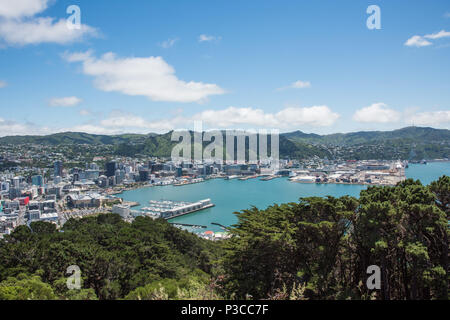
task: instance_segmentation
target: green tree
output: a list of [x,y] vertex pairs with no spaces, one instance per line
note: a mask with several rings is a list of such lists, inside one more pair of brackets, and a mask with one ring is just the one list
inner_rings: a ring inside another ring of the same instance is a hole
[[32,275],[20,274],[15,278],[11,277],[4,281],[0,282],[0,300],[53,300],[57,298],[57,297],[54,293],[52,288],[49,284],[42,282],[41,278],[37,275]]

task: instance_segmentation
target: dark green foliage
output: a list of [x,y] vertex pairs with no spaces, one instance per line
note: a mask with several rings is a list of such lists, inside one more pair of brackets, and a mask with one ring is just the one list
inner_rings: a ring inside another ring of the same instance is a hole
[[[408,180],[394,187],[371,187],[362,192],[359,200],[350,197],[334,198],[306,198],[297,203],[276,205],[261,211],[255,208],[238,213],[239,222],[232,231],[235,236],[227,243],[224,261],[225,275],[224,285],[229,294],[234,294],[240,299],[249,294],[255,298],[276,297],[281,292],[304,286],[304,297],[312,299],[364,299],[368,298],[389,299],[448,299],[448,221],[443,209],[448,208],[449,186],[449,177],[444,177],[429,187],[423,186],[418,181]],[[367,277],[366,270],[369,265],[378,265],[382,271],[382,289],[371,293],[365,285]]]
[[[76,220],[72,219],[66,223],[62,232],[55,232],[50,224],[41,222],[32,224],[30,229],[21,225],[10,236],[6,236],[4,241],[0,242],[0,282],[23,273],[33,274],[38,270],[42,270],[41,280],[54,286],[62,279],[70,276],[65,274],[67,267],[74,265],[80,266],[84,289],[92,289],[100,299],[116,299],[125,297],[130,291],[153,282],[168,279],[181,280],[202,269],[209,272],[214,268],[214,258],[217,246],[192,234],[173,227],[164,220],[155,220],[139,217],[131,224],[122,221],[120,216],[108,214]],[[204,252],[210,253],[205,258]]]
[[51,234],[57,232],[57,229],[55,224],[43,222],[41,221],[36,221],[38,222],[33,222],[30,224],[30,228],[32,231],[33,232],[39,234]]

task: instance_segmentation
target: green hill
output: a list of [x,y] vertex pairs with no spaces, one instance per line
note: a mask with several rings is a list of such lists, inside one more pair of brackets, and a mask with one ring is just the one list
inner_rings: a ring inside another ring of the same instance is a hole
[[356,145],[364,143],[379,143],[383,142],[403,140],[403,141],[432,143],[440,141],[449,143],[450,139],[450,130],[442,129],[436,129],[428,127],[408,127],[391,131],[364,131],[348,133],[339,133],[327,135],[306,134],[300,131],[285,134],[286,137],[292,140],[297,141],[321,143],[339,145]]
[[[366,159],[407,159],[414,160],[444,158],[450,157],[450,130],[424,127],[408,127],[392,131],[365,131],[349,133],[340,133],[325,135],[309,134],[298,131],[280,134],[280,156],[285,157],[304,159],[311,158],[317,156],[321,158]],[[111,135],[98,135],[76,132],[66,132],[43,136],[12,136],[0,138],[0,145],[10,144],[14,145],[27,144],[60,145],[78,145],[82,144],[95,145],[113,145],[117,155],[132,156],[139,154],[161,157],[169,157],[172,149],[176,142],[171,141],[171,132],[163,134],[133,134]]]

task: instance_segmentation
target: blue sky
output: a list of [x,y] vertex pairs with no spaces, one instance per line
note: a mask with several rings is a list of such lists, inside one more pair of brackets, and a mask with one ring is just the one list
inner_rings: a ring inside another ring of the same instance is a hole
[[[274,128],[283,131],[299,130],[318,133],[346,132],[360,130],[388,130],[414,125],[450,128],[450,1],[362,1],[310,1],[197,1],[17,0],[0,0],[0,136],[19,134],[44,134],[69,130],[111,134],[125,132],[163,132],[178,128],[193,128],[193,121],[202,121],[204,128]],[[69,5],[78,5],[81,10],[81,30],[70,30],[65,24],[66,10]],[[369,30],[366,25],[368,5],[378,5],[381,11],[381,30]]]

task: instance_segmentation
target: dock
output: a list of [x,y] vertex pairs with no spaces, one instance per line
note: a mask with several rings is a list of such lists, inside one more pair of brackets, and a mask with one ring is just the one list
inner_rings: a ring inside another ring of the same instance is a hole
[[200,183],[206,181],[202,178],[196,178],[198,179],[183,180],[179,182],[173,184],[173,186],[183,186],[193,184]]
[[260,181],[269,181],[280,177],[282,176],[276,175],[270,175],[272,176],[267,176],[260,179]]
[[238,180],[243,181],[249,180],[250,179],[254,179],[258,177],[258,175],[253,175],[251,176],[247,176],[239,178],[238,179]]
[[214,222],[210,223],[213,225],[216,225],[220,227],[225,230],[230,230],[230,228],[218,223]]
[[213,207],[214,205],[210,199],[206,199],[195,202],[186,202],[166,200],[157,201],[153,200],[149,200],[150,206],[148,207],[142,208],[143,213],[152,216],[166,219],[166,220],[181,216],[202,210]]
[[139,202],[131,201],[123,201],[122,205],[123,203],[123,205],[127,205],[131,207],[135,207],[140,205],[140,203]]
[[206,229],[207,227],[208,226],[200,225],[189,224],[179,223],[169,223],[172,225],[176,227],[181,226],[185,227],[189,227],[197,229]]

